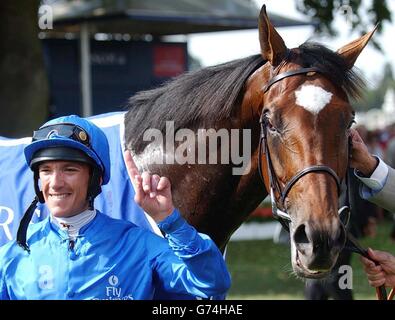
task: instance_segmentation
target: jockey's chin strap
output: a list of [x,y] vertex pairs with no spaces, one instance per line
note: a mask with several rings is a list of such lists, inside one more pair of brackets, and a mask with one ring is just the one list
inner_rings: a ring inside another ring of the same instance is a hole
[[[329,167],[324,165],[314,165],[303,169],[296,173],[285,185],[282,192],[280,184],[276,176],[271,159],[267,141],[267,130],[268,120],[263,111],[260,117],[260,132],[258,163],[258,172],[265,186],[262,171],[262,165],[261,160],[264,153],[267,165],[269,181],[270,192],[272,212],[273,216],[278,220],[285,229],[289,232],[289,225],[291,218],[286,209],[285,200],[291,189],[300,178],[310,173],[319,172],[323,172],[328,174],[334,178],[337,188],[339,197],[341,192],[341,182],[335,171]],[[349,188],[350,176],[349,164],[347,164],[347,171],[345,179],[346,193],[344,204],[338,211],[339,217],[346,229],[350,219],[351,209],[350,199],[351,195],[351,188]],[[278,74],[269,81],[263,89],[265,94],[273,84],[288,77],[301,74],[312,75],[321,70],[312,66],[311,68],[303,68]],[[378,263],[369,256],[367,250],[362,247],[351,233],[347,230],[347,238],[345,248],[346,249],[359,254],[374,262],[377,266]],[[376,289],[377,298],[380,300],[389,300],[393,298],[395,294],[395,287],[388,296],[384,284]],[[351,137],[348,138],[348,153],[350,159],[352,143]],[[278,208],[275,196],[275,192],[279,195],[279,199],[282,209]]]
[[36,196],[26,211],[21,220],[18,228],[16,241],[19,246],[20,246],[29,253],[30,253],[30,249],[27,243],[26,236],[27,238],[27,230],[30,222],[32,218],[33,214],[37,207],[37,204],[39,201],[38,197]]
[[17,231],[17,235],[16,242],[20,246],[26,251],[30,254],[30,249],[27,243],[27,230],[30,222],[39,202],[44,203],[45,202],[43,194],[39,187],[38,183],[39,177],[38,170],[34,170],[34,188],[36,195],[34,199],[25,212],[21,220]]

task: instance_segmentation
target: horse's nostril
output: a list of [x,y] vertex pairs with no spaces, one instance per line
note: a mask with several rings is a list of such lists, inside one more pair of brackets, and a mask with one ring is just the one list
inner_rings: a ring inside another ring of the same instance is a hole
[[307,244],[310,242],[307,236],[304,223],[298,226],[294,233],[294,240],[297,245],[303,244]]

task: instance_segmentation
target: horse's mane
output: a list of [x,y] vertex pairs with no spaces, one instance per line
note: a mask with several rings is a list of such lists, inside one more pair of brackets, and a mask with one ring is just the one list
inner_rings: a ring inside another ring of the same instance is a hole
[[[143,140],[144,131],[155,128],[165,133],[166,121],[173,121],[175,131],[180,128],[200,128],[215,127],[215,123],[230,117],[239,105],[238,100],[241,96],[247,78],[265,62],[260,55],[254,55],[249,57],[187,73],[169,81],[155,89],[140,92],[130,98],[127,106],[128,110],[125,119],[125,134],[127,145],[137,153],[141,153],[149,142]],[[363,80],[356,72],[349,68],[341,56],[322,45],[312,42],[306,42],[299,47],[297,51],[291,51],[281,64],[298,61],[303,67],[318,67],[323,75],[333,83],[341,88],[349,95],[353,97],[359,97],[364,84]]]
[[[314,42],[306,42],[299,47],[299,52],[296,58],[301,60],[302,67],[318,67],[323,75],[333,83],[343,89],[350,97],[357,98],[361,97],[361,92],[365,85],[365,81],[363,79],[357,72],[356,68],[350,69],[341,55],[329,49],[324,46]],[[282,63],[286,63],[295,60],[295,53],[291,53]]]
[[179,128],[195,128],[211,126],[216,122],[230,117],[237,106],[237,100],[244,88],[245,83],[248,77],[265,62],[260,55],[254,55],[249,57],[206,68],[196,71],[186,73],[168,82],[156,89],[140,92],[130,98],[128,105],[129,110],[126,115],[125,137],[129,146],[133,146],[133,150],[137,153],[142,152],[147,143],[143,139],[143,134],[147,129],[155,128],[165,132],[166,121],[174,121],[175,131]]

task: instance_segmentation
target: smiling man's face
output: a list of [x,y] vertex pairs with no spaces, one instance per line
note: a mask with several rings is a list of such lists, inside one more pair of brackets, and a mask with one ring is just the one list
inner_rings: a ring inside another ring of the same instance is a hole
[[41,188],[44,196],[45,202],[52,215],[56,217],[70,217],[80,213],[87,209],[89,204],[87,198],[87,193],[90,174],[90,169],[88,165],[84,163],[69,161],[59,161],[46,161],[39,165],[39,176],[41,184]]

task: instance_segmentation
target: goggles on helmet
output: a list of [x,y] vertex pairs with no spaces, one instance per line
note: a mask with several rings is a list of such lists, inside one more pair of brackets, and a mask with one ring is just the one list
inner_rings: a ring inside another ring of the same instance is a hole
[[81,143],[91,149],[91,146],[89,136],[85,130],[77,125],[73,124],[61,123],[63,124],[58,124],[50,125],[43,127],[33,133],[32,142],[40,140],[50,139],[52,135],[68,138]]

